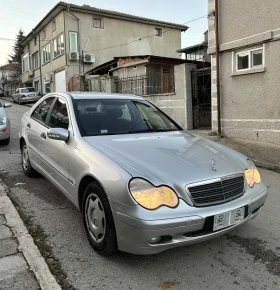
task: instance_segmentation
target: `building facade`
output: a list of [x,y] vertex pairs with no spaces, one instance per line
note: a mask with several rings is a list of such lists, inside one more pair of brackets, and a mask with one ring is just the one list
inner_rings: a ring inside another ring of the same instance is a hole
[[[240,1],[224,0],[218,2],[219,12],[219,40],[220,62],[221,120],[222,134],[229,137],[262,141],[280,144],[280,84],[279,80],[280,70],[280,1],[276,0],[254,0]],[[215,0],[209,0],[209,15],[213,15],[209,20],[209,44],[208,52],[212,56],[212,129],[217,131],[217,89],[215,47],[215,27],[214,20]]]
[[13,94],[13,93],[21,84],[20,72],[20,68],[18,64],[16,63],[10,63],[0,67],[0,88],[3,92],[4,96],[8,96]]
[[187,26],[149,19],[112,11],[104,10],[91,7],[87,5],[81,6],[59,2],[40,22],[27,36],[22,43],[25,52],[22,58],[22,64],[23,70],[22,77],[22,81],[25,86],[33,86],[44,94],[53,91],[66,91],[68,82],[69,83],[74,79],[79,82],[81,76],[91,69],[110,60],[119,55],[127,55],[152,54],[160,56],[173,57],[177,57],[180,55],[175,51],[181,44],[181,32],[187,30]]

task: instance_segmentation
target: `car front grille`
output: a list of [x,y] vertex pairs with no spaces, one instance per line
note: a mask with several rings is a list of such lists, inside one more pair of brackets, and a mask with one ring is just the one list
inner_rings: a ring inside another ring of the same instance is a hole
[[236,175],[228,177],[212,180],[214,181],[207,181],[194,184],[187,186],[186,188],[194,205],[195,206],[200,207],[218,204],[225,203],[241,196],[244,194],[244,175],[240,174],[241,175]]

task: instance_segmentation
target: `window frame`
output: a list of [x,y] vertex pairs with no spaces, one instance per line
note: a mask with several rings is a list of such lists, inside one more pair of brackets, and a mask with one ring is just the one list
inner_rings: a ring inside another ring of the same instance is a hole
[[[48,43],[44,46],[42,48],[42,64],[44,65],[51,61],[51,44],[50,42]],[[49,60],[45,61],[44,58],[44,54],[46,53],[45,51],[45,47],[46,49],[49,45],[50,50],[49,48]]]
[[[56,99],[56,97],[51,95],[52,96],[48,96],[48,97],[43,99],[36,107],[32,112],[30,116],[31,119],[43,126],[47,128],[49,128],[47,124],[48,124],[48,121],[50,113],[51,112],[54,105],[54,103]],[[42,105],[43,102],[49,98],[53,98],[53,100],[51,104],[45,120],[44,122],[41,121],[33,117],[33,115],[36,109],[41,105]]]
[[[235,72],[243,72],[250,71],[255,69],[264,68],[265,66],[265,51],[264,44],[263,46],[252,49],[242,50],[235,53]],[[242,69],[238,69],[238,64],[239,56],[242,56],[243,54],[243,56],[248,55],[248,68]],[[262,64],[260,65],[254,66],[253,63],[253,54],[257,52],[261,52],[262,54]]]
[[[72,52],[78,52],[78,32],[74,31],[69,31],[69,51]],[[71,34],[74,34],[75,36],[75,40],[76,44],[75,42],[76,46],[76,50],[71,50]]]
[[31,53],[27,52],[22,56],[22,73],[28,72],[30,69],[30,54]]
[[[53,40],[53,59],[55,59],[63,55],[64,55],[65,51],[65,44],[64,37],[64,33],[59,34],[57,37],[56,36]],[[63,43],[63,51],[62,53],[62,48],[61,44]],[[59,51],[59,54],[54,55],[56,51],[58,54],[58,51]],[[55,46],[56,46],[56,50],[55,51]],[[62,39],[63,41],[62,43],[61,41]],[[58,46],[59,48],[59,50],[58,50]]]
[[[95,16],[93,16],[93,28],[102,29],[104,29],[104,21],[103,17]],[[95,26],[95,20],[100,20],[100,26]]]
[[[156,27],[154,28],[155,32],[155,36],[157,37],[161,37],[162,39],[163,35],[163,31],[162,27]],[[156,31],[159,30],[161,31],[160,35],[156,34]]]
[[65,103],[68,116],[68,129],[62,128],[60,129],[64,129],[70,131],[70,127],[72,127],[71,124],[70,117],[70,113],[68,112],[70,112],[67,100],[64,98],[60,96],[56,96],[55,99],[54,103],[53,101],[51,108],[50,106],[50,112],[49,112],[47,117],[46,120],[46,124],[48,128],[61,128],[59,127],[50,127],[49,124],[50,119],[52,112],[54,108],[55,103],[60,99],[64,101]]
[[[32,54],[32,69],[34,70],[39,69],[40,66],[39,61],[39,51],[36,51],[36,52]],[[37,66],[35,68],[35,64],[36,62],[34,61],[35,55],[37,59]]]

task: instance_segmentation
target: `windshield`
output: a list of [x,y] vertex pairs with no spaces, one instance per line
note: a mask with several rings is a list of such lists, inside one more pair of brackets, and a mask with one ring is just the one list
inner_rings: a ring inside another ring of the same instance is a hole
[[80,100],[74,100],[74,107],[79,128],[82,136],[112,135],[117,134],[130,134],[137,133],[156,132],[177,131],[182,129],[168,117],[147,101],[122,100],[104,99],[100,100],[92,99],[93,100],[85,99]]
[[21,93],[26,93],[35,92],[35,88],[29,87],[31,88],[27,88],[21,89]]

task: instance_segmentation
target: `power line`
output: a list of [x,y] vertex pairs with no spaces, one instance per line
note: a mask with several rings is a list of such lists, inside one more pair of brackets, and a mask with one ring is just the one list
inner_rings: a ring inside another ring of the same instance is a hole
[[9,11],[2,9],[0,9],[2,11],[9,13],[18,17],[19,17],[32,21],[36,22],[34,21],[39,22],[36,20],[32,19],[19,15]]
[[0,5],[10,8],[14,9],[12,10],[18,10],[16,11],[22,12],[26,14],[28,14],[37,18],[42,18],[38,16],[24,11],[18,9],[8,5],[1,3],[0,4]]

